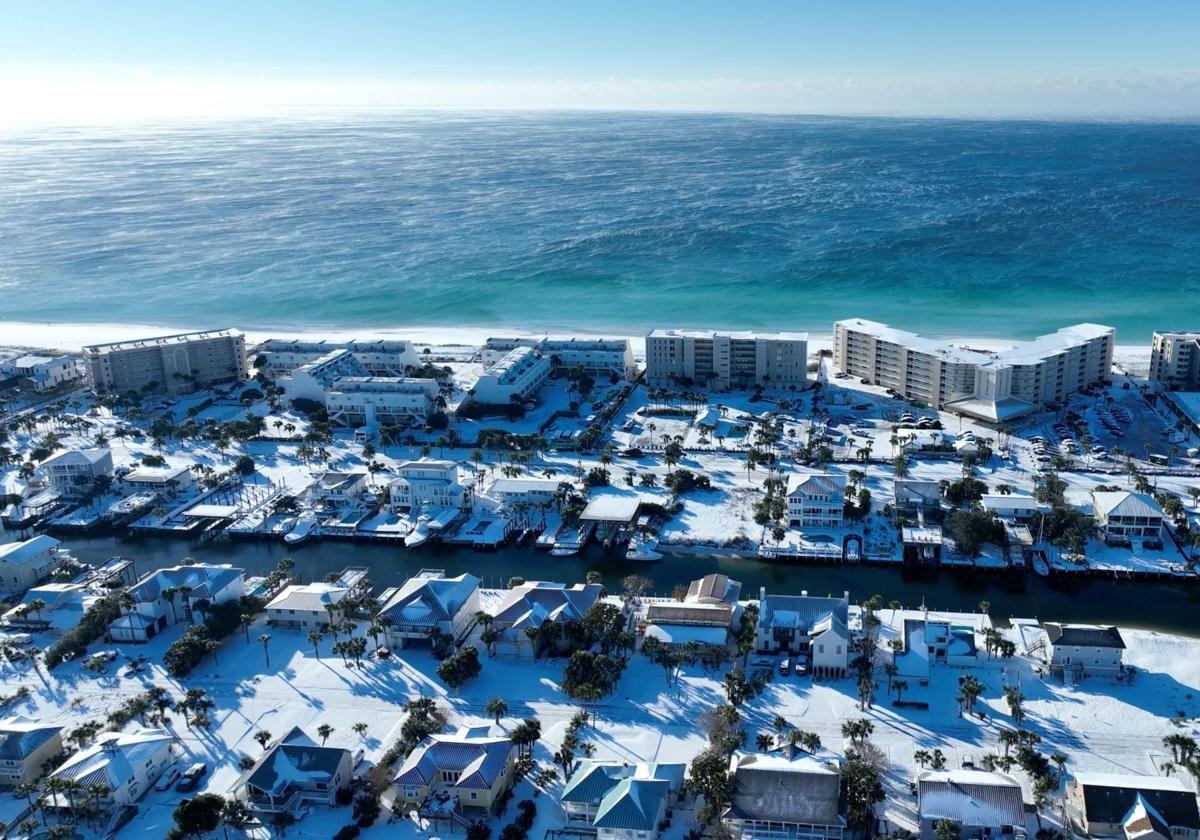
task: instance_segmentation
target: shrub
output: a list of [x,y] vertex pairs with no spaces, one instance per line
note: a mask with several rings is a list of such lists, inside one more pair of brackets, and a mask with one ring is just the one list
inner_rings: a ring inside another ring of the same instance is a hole
[[255,615],[266,606],[261,598],[245,596],[238,600],[212,606],[205,621],[200,625],[190,627],[166,651],[163,661],[164,667],[171,676],[178,678],[186,676],[224,639],[239,629],[241,617],[245,615]]
[[333,835],[332,840],[355,840],[362,831],[357,824],[349,824],[341,828]]
[[353,811],[354,820],[359,827],[366,828],[372,825],[378,818],[382,808],[377,798],[368,794],[361,794],[354,800]]
[[85,612],[77,627],[68,632],[48,648],[45,655],[46,667],[52,669],[62,662],[68,653],[73,657],[77,657],[86,651],[87,646],[105,635],[109,627],[122,613],[119,594],[115,593],[100,598]]

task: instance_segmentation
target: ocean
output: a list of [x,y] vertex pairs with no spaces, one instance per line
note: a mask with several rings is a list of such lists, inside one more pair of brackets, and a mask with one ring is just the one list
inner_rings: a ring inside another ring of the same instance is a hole
[[863,316],[938,335],[1027,337],[1081,320],[1117,326],[1119,342],[1143,342],[1155,328],[1200,328],[1200,124],[929,120],[700,115],[541,113],[374,113],[186,125],[9,130],[0,136],[0,321],[111,322],[254,328],[452,326],[633,333],[655,326],[829,330],[837,318]]

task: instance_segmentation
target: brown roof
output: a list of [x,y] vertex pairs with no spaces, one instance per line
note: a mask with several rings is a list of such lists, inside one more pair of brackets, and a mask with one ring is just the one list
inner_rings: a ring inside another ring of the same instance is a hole
[[731,626],[733,618],[733,608],[724,604],[710,605],[679,603],[650,604],[647,611],[647,619],[650,623],[667,624],[686,624],[710,626]]

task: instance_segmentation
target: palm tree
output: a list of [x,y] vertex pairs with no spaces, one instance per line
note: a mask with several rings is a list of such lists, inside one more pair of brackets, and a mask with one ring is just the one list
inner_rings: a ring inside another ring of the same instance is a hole
[[244,633],[246,643],[249,643],[249,630],[253,622],[253,617],[248,614],[243,614],[239,620],[239,624]]
[[[34,796],[40,792],[38,785],[35,781],[30,780],[26,780],[17,785],[13,793],[18,796],[24,797],[31,812],[35,811]],[[43,825],[45,824],[45,815],[42,813]]]
[[316,659],[320,660],[319,644],[322,639],[324,634],[318,629],[312,629],[308,631],[307,638],[308,642],[312,645]]
[[334,727],[328,724],[321,724],[317,729],[317,733],[321,738],[322,747],[324,746],[328,738],[334,731]]
[[500,724],[500,719],[508,713],[508,703],[502,698],[497,696],[490,699],[485,706],[484,712],[493,717],[496,724]]
[[262,643],[264,654],[266,667],[270,669],[269,650],[269,643],[271,639],[270,634],[265,634],[265,633],[258,636],[258,640]]
[[270,732],[266,730],[258,730],[253,737],[254,740],[259,743],[260,747],[265,751],[272,738],[272,736]]
[[356,722],[352,727],[352,731],[361,738],[364,737],[369,727],[367,723],[363,722]]

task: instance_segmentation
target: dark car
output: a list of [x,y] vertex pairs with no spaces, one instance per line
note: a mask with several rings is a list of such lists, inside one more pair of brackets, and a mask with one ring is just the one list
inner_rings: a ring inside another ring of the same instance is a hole
[[636,458],[642,458],[645,454],[641,448],[635,447],[629,447],[622,451],[622,455],[625,457]]
[[201,779],[207,771],[207,765],[203,763],[197,763],[192,765],[185,771],[184,771],[175,787],[176,791],[181,792],[191,791],[197,787]]

